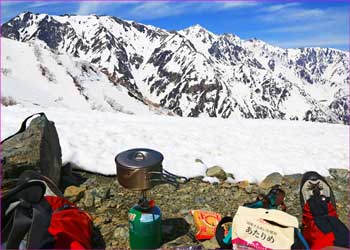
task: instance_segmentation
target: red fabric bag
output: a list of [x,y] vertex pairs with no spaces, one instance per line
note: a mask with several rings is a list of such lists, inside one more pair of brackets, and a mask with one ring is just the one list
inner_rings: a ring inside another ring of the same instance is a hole
[[339,247],[348,248],[350,247],[349,240],[349,230],[339,219],[336,210],[336,202],[331,188],[324,177],[313,171],[309,171],[304,174],[300,186],[300,193],[301,205],[303,210],[302,223],[302,232],[311,249],[321,249],[327,247]]
[[51,217],[51,221],[50,225],[48,229],[49,233],[54,237],[54,249],[90,249],[91,247],[92,225],[92,221],[88,213],[78,208],[73,204],[63,198],[50,196],[46,196],[45,199],[49,203],[51,207],[53,212]]
[[[310,208],[309,202],[306,202],[303,211],[302,223],[303,225],[303,235],[306,240],[310,245],[311,250],[312,249],[320,249],[329,246],[333,246],[334,244],[335,237],[334,232],[324,233],[317,225],[315,221],[315,219]],[[328,211],[328,216],[333,216],[331,217],[337,218],[337,214],[334,208],[331,203],[327,203]]]
[[[1,226],[1,243],[2,249],[17,249],[21,248],[30,249],[88,249],[92,248],[91,241],[93,230],[93,224],[89,214],[61,196],[58,191],[46,177],[41,177],[28,171],[25,175],[21,175],[22,181],[12,190],[1,197],[2,204],[1,211],[2,215]],[[38,179],[32,179],[33,175]]]

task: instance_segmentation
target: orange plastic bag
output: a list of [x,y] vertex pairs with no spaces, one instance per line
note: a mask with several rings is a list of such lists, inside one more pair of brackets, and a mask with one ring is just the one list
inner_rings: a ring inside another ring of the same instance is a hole
[[195,236],[197,240],[206,240],[210,239],[215,236],[215,234],[216,228],[222,217],[220,214],[211,211],[197,210],[191,210],[191,214],[193,215],[194,221],[196,228],[198,231]]

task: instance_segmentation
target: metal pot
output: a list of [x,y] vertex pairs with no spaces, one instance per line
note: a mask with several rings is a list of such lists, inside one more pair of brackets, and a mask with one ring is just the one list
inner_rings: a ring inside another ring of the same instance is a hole
[[163,169],[162,164],[164,157],[160,152],[151,149],[141,148],[135,148],[137,149],[132,149],[119,153],[115,158],[116,165],[117,169],[117,176],[118,182],[124,187],[136,191],[142,191],[150,189],[156,185],[166,183],[168,183],[178,187],[179,183],[178,183],[177,179],[182,179],[187,180],[186,178],[177,176],[170,173]]

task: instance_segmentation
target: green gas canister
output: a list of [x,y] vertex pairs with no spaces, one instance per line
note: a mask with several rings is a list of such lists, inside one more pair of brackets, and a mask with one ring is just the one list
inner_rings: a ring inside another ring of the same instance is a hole
[[155,205],[153,200],[149,201],[147,206],[143,205],[146,203],[140,203],[134,206],[130,209],[128,213],[129,225],[129,241],[131,249],[153,249],[158,248],[162,245],[161,216],[161,211],[158,206]]
[[134,191],[141,192],[141,197],[137,205],[133,206],[128,212],[129,228],[129,241],[131,249],[153,249],[158,248],[162,245],[161,213],[160,209],[155,205],[153,200],[148,201],[146,193],[156,185],[163,184],[170,184],[178,188],[179,184],[178,180],[181,180],[183,183],[188,181],[187,178],[175,175],[163,169],[162,162],[164,158],[160,152],[151,149],[143,148],[135,148],[120,153],[115,157],[115,161],[117,169],[117,178],[120,185],[126,188]]

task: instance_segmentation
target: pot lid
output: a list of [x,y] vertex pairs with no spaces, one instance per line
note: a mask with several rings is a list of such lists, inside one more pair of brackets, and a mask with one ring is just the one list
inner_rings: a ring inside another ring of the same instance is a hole
[[119,153],[115,158],[115,162],[120,165],[127,168],[150,168],[152,167],[161,165],[162,162],[164,158],[162,154],[159,152],[151,149],[143,148],[134,148],[136,149],[132,149]]

